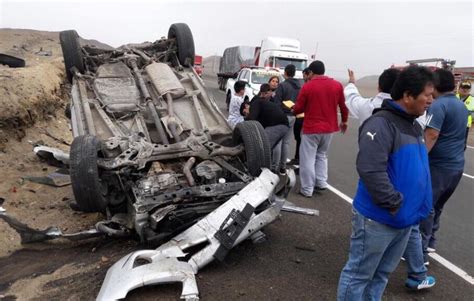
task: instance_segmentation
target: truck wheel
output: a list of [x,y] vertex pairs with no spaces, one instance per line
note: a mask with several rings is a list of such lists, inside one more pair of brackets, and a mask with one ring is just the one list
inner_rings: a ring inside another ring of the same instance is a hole
[[195,51],[193,36],[191,31],[187,24],[183,23],[176,23],[171,25],[168,34],[168,39],[176,39],[177,53],[178,59],[181,65],[190,67],[194,65]]
[[256,177],[260,174],[262,168],[270,168],[271,164],[271,150],[269,142],[262,126],[258,121],[243,121],[245,122],[238,123],[235,128],[233,134],[233,138],[234,146],[243,143],[245,150],[245,156],[244,160],[251,175]]
[[100,149],[100,142],[95,136],[87,135],[75,137],[71,146],[70,153],[70,174],[72,187],[75,199],[78,206],[82,211],[89,212],[105,212],[107,205],[107,201],[105,197],[108,191],[108,186],[99,178],[99,170],[97,164],[97,160]]
[[75,30],[69,30],[65,31],[61,31],[59,36],[64,60],[66,74],[69,82],[72,83],[73,74],[71,70],[74,66],[78,69],[80,73],[84,73],[85,70],[81,48],[79,41],[79,36]]
[[227,111],[229,111],[230,102],[231,98],[231,92],[229,91],[226,95],[226,99]]

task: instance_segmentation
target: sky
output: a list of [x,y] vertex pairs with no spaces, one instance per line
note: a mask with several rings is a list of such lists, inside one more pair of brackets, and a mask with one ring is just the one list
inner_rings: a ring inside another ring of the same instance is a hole
[[324,62],[329,75],[340,78],[345,76],[348,68],[354,69],[358,76],[376,75],[392,65],[403,65],[407,59],[442,58],[456,60],[458,67],[474,66],[474,1],[396,1],[287,1],[242,0],[238,1],[158,0],[115,1],[111,0],[84,0],[80,1],[40,0],[33,1],[17,0],[0,0],[0,28],[18,28],[55,31],[74,29],[84,38],[97,40],[115,46],[133,42],[153,41],[167,35],[170,24],[183,22],[188,24],[194,36],[196,53],[204,56],[221,55],[225,48],[240,45],[259,46],[262,39],[268,36],[277,36],[299,39],[302,46],[302,51]]

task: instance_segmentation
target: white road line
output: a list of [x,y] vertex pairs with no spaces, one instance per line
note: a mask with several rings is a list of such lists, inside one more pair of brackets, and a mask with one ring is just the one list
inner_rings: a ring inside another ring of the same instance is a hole
[[474,285],[474,279],[472,276],[468,275],[468,273],[463,270],[447,260],[438,254],[434,253],[429,253],[429,256],[433,259],[441,264],[446,267],[453,272],[468,282],[472,285]]
[[474,179],[474,176],[464,173],[463,172],[463,176],[473,179]]
[[[472,285],[474,285],[474,278],[471,276],[466,272],[438,254],[434,253],[429,253],[429,256],[436,261],[466,281]],[[330,190],[340,197],[346,201],[351,204],[353,203],[353,199],[343,193],[334,187],[330,185],[328,185],[328,189]]]
[[466,147],[470,149],[474,149],[474,147],[472,146],[467,145]]

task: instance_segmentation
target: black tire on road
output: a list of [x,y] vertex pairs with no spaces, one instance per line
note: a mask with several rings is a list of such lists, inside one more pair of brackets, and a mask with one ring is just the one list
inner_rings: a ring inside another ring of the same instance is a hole
[[25,60],[24,60],[20,58],[4,54],[0,53],[0,65],[6,65],[10,67],[11,68],[18,68],[25,67]]
[[258,121],[243,121],[245,122],[238,123],[235,128],[233,134],[233,141],[235,146],[243,142],[245,149],[245,162],[249,171],[252,176],[259,176],[262,168],[270,168],[271,164],[271,151],[270,144],[262,126]]
[[61,31],[59,36],[64,60],[66,74],[69,82],[72,83],[73,73],[71,72],[71,68],[76,67],[80,73],[84,73],[85,69],[81,47],[79,41],[79,36],[75,30],[69,30],[65,31]]
[[97,163],[98,154],[100,150],[100,143],[96,136],[84,135],[83,136],[79,136],[74,139],[70,151],[70,174],[73,192],[77,204],[82,211],[89,212],[104,212],[108,204],[107,200],[105,196],[107,193],[107,186],[101,180],[99,176],[99,171]]
[[194,65],[195,51],[195,47],[192,33],[190,29],[187,24],[183,23],[176,23],[171,25],[168,34],[168,39],[175,39],[177,48],[178,55],[178,59],[181,65],[185,66],[190,67]]

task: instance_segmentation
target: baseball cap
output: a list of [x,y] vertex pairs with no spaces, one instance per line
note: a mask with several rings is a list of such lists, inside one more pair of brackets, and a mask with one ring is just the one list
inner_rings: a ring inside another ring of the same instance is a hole
[[461,88],[470,89],[471,87],[471,83],[468,81],[465,81],[461,82],[460,86]]

